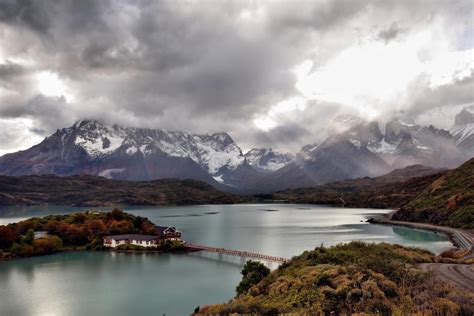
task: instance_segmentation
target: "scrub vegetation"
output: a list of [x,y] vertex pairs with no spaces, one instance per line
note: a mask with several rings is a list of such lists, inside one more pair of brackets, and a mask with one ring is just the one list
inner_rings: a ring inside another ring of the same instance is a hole
[[[226,304],[205,306],[196,310],[196,315],[233,314],[254,314],[271,315],[284,314],[323,315],[360,314],[405,315],[409,314],[438,315],[472,315],[474,311],[474,294],[460,291],[435,281],[434,276],[417,268],[417,263],[434,262],[439,259],[429,252],[418,249],[386,244],[369,244],[361,242],[352,242],[328,248],[322,246],[294,258],[249,287],[238,292],[236,297]],[[246,280],[247,271],[243,278],[242,283]],[[251,267],[247,264],[244,271]],[[260,267],[252,265],[254,269]]]

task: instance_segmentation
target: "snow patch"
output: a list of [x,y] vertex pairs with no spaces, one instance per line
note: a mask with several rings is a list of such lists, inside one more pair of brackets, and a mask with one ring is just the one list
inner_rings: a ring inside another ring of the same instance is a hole
[[113,174],[119,174],[124,172],[125,170],[125,168],[113,168],[111,169],[106,169],[102,171],[98,174],[99,176],[104,177],[108,179],[113,179]]
[[271,160],[265,165],[261,166],[264,170],[273,171],[275,171],[284,167],[288,164],[288,162],[280,161],[271,161]]
[[75,140],[75,144],[81,146],[90,156],[94,157],[98,156],[102,154],[108,154],[116,150],[122,145],[123,139],[114,135],[110,135],[104,138],[99,138],[95,139],[91,138],[86,139],[81,136],[77,136]]
[[453,127],[450,131],[452,135],[453,135],[455,139],[457,144],[459,144],[465,140],[473,135],[474,135],[474,123],[468,123],[470,124],[461,125]]
[[218,175],[220,176],[215,176],[213,177],[216,181],[220,183],[224,183],[223,175]]
[[349,141],[355,146],[360,149],[361,147],[362,146],[360,141],[356,139],[350,138]]
[[134,146],[127,148],[126,151],[127,155],[131,155],[130,156],[134,154],[138,151],[138,148]]
[[267,148],[259,149],[255,149],[255,148],[247,152],[244,156],[245,156],[248,164],[257,169],[268,171],[274,171],[282,168],[288,164],[293,160],[293,156],[289,154],[282,154],[271,149],[265,149]]
[[233,170],[239,166],[245,159],[237,146],[233,146],[231,145],[219,150],[215,147],[213,143],[205,143],[198,142],[196,145],[200,156],[202,160],[207,166],[209,173],[214,174],[218,172],[222,167],[227,166],[231,170]]
[[389,143],[384,140],[386,139],[382,139],[380,142],[369,147],[367,148],[371,151],[375,153],[384,154],[391,154],[395,152],[399,144],[399,142],[393,143]]

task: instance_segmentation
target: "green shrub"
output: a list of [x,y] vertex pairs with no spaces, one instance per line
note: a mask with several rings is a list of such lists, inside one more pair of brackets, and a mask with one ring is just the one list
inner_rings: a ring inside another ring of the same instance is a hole
[[266,266],[261,263],[257,261],[253,261],[249,260],[245,264],[241,273],[243,277],[236,289],[237,294],[241,294],[247,291],[254,285],[258,283],[266,276],[271,272]]

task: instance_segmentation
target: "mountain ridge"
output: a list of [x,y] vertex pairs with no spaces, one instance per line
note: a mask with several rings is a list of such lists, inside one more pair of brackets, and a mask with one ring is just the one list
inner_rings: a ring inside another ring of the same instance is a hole
[[453,168],[467,160],[474,145],[474,133],[470,134],[470,125],[474,115],[467,110],[462,110],[456,117],[452,135],[449,131],[429,126],[421,126],[412,121],[397,119],[387,122],[384,132],[380,128],[379,123],[348,115],[337,117],[334,122],[333,130],[325,140],[318,144],[304,145],[296,155],[279,153],[271,148],[254,148],[244,153],[230,135],[224,132],[209,134],[194,134],[186,132],[107,125],[95,120],[79,120],[70,127],[59,129],[40,143],[28,149],[0,157],[0,175],[54,174],[65,176],[80,174],[97,175],[112,179],[143,181],[166,178],[191,178],[204,181],[223,191],[245,194],[265,193],[292,188],[309,187],[322,184],[368,176],[377,177],[395,169],[417,164],[438,168]]

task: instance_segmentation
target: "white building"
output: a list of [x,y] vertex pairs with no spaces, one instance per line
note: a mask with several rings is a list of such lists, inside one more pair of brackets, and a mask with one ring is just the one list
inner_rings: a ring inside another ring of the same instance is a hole
[[161,242],[160,236],[143,235],[129,234],[124,235],[120,235],[108,236],[104,238],[104,244],[106,247],[110,247],[114,248],[120,245],[128,244],[141,246],[146,247],[157,247]]
[[108,236],[104,237],[104,246],[114,248],[120,245],[128,244],[141,246],[146,247],[156,247],[168,240],[173,241],[181,241],[181,232],[174,227],[162,226],[156,226],[159,233],[159,236],[147,235],[132,234],[118,235]]

